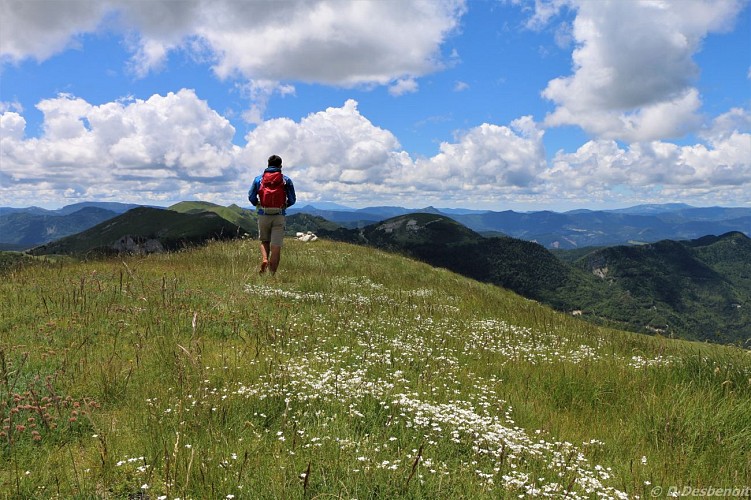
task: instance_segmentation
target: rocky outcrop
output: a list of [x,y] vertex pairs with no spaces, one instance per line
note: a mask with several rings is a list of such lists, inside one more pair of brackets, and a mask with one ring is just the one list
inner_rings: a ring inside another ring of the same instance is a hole
[[300,241],[307,242],[317,241],[318,237],[310,231],[306,231],[308,232],[297,232],[296,235],[296,239]]
[[152,238],[150,239],[139,237],[135,237],[128,235],[124,235],[115,242],[112,246],[113,250],[119,253],[142,254],[160,253],[165,251],[164,247],[160,241]]

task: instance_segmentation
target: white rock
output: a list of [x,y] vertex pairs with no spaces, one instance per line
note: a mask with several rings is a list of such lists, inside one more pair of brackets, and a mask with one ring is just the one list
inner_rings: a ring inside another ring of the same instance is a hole
[[297,238],[299,241],[308,242],[315,241],[318,239],[316,235],[311,231],[307,231],[306,233],[297,232]]

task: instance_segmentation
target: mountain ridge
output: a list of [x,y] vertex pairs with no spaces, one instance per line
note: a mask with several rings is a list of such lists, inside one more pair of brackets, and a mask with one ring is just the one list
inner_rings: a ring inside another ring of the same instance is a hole
[[79,233],[32,248],[28,253],[35,255],[62,254],[62,255],[101,254],[117,253],[129,238],[135,243],[134,251],[149,253],[149,249],[143,246],[150,243],[152,251],[175,250],[194,244],[202,243],[209,239],[224,239],[233,238],[246,233],[244,229],[210,210],[192,214],[160,208],[137,207]]
[[413,210],[391,206],[388,211],[381,207],[328,211],[306,206],[290,211],[296,213],[300,211],[320,216],[349,228],[360,228],[393,217],[410,213],[438,213],[448,216],[477,232],[496,235],[500,234],[537,242],[548,248],[570,249],[593,246],[651,243],[665,239],[694,239],[705,235],[737,230],[751,237],[751,208],[727,207],[698,208],[682,204],[668,204],[659,209],[660,205],[647,205],[615,210],[580,210],[564,212],[556,212],[547,210],[531,212],[516,212],[512,210],[475,212],[458,210],[438,209],[431,207]]
[[[733,207],[694,207],[682,204],[646,205],[614,210],[576,210],[565,212],[544,211],[526,212],[436,208],[431,206],[418,209],[409,209],[401,207],[374,207],[355,209],[335,204],[318,203],[322,208],[310,205],[292,207],[287,211],[290,216],[302,213],[321,217],[333,223],[349,228],[360,228],[393,217],[410,213],[437,213],[448,216],[479,233],[493,235],[505,235],[537,242],[548,248],[572,249],[593,246],[648,243],[666,239],[694,239],[705,235],[737,230],[751,237],[751,208]],[[0,206],[0,248],[23,249],[49,242],[56,238],[88,229],[95,223],[71,223],[71,229],[65,234],[58,234],[53,237],[28,231],[24,225],[9,217],[13,214],[23,213],[39,218],[62,217],[54,222],[58,224],[77,210],[90,206],[113,210],[113,217],[139,205],[104,202],[83,202],[52,211],[30,206],[27,210]],[[224,213],[225,217],[254,232],[252,209],[242,208],[237,205],[229,205],[236,214]],[[182,206],[218,211],[222,205],[199,201],[175,203],[172,208],[182,212]],[[21,240],[28,242],[19,246]]]

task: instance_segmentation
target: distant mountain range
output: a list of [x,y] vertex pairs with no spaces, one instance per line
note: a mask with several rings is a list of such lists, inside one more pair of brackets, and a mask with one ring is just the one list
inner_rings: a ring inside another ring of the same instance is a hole
[[577,210],[563,213],[544,211],[524,213],[509,211],[504,212],[437,209],[432,207],[416,210],[394,207],[377,207],[347,210],[322,210],[309,205],[295,210],[316,215],[349,228],[363,227],[388,218],[418,212],[445,215],[475,231],[485,235],[505,235],[539,243],[547,248],[573,249],[581,247],[647,243],[667,239],[692,239],[711,234],[720,234],[731,231],[739,231],[751,237],[751,208],[731,208],[719,207],[697,208],[682,204],[642,205],[626,209],[603,211]]
[[37,207],[20,208],[0,207],[0,250],[23,250],[67,236],[78,233],[141,205],[114,203],[108,203],[88,202],[69,205],[57,210],[48,210]]
[[110,211],[118,214],[123,213],[133,208],[144,206],[137,204],[129,204],[114,202],[82,202],[64,206],[59,209],[50,210],[34,206],[25,208],[0,207],[0,216],[12,213],[25,213],[35,215],[40,215],[63,216],[72,214],[84,208],[96,208]]
[[[374,207],[354,209],[330,202],[290,208],[289,215],[302,214],[319,217],[345,228],[361,228],[390,218],[413,213],[428,213],[444,215],[485,236],[504,235],[535,242],[551,249],[570,249],[594,246],[606,246],[655,242],[664,239],[683,240],[738,231],[751,237],[751,208],[714,207],[698,208],[683,204],[641,205],[629,208],[603,211],[577,210],[561,213],[548,211],[528,212],[505,211],[501,212],[427,207],[418,210],[399,207]],[[57,210],[46,210],[38,207],[20,208],[0,207],[0,250],[23,250],[78,233],[139,206],[131,204],[90,202],[70,205]],[[252,211],[235,205],[224,207],[204,202],[183,202],[169,208],[184,213],[208,208],[233,221],[232,211],[237,215],[236,224],[254,232]]]

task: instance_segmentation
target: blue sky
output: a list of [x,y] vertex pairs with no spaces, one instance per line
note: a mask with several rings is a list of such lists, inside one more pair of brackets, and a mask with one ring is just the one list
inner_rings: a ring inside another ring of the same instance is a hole
[[247,206],[247,188],[270,154],[279,154],[297,187],[299,203],[330,201],[356,207],[375,205],[427,206],[525,210],[622,207],[644,203],[682,202],[697,205],[751,206],[751,9],[747,0],[360,0],[356,1],[118,0],[0,0],[0,206],[40,206],[51,208],[82,201],[117,201],[163,205],[194,199]]

